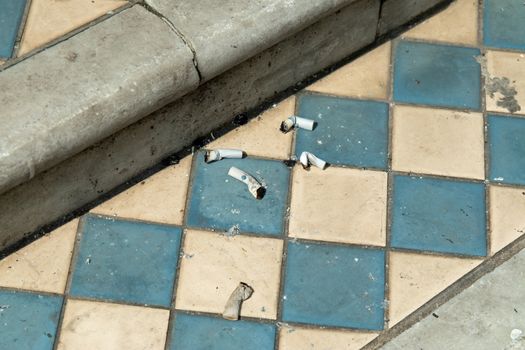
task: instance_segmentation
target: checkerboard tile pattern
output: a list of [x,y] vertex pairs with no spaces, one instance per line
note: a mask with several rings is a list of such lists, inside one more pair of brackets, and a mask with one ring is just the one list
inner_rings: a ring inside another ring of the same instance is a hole
[[[202,150],[183,159],[94,208],[91,213],[74,220],[0,261],[0,330],[0,348],[47,349],[315,349],[359,349],[389,331],[464,276],[525,234],[525,122],[523,117],[525,49],[517,20],[523,21],[522,8],[509,1],[458,0],[445,11],[316,82],[299,93],[284,100],[242,126],[205,147],[244,148],[248,157],[204,163]],[[255,293],[243,303],[240,321],[228,321],[220,317],[228,297],[241,281],[253,287]],[[248,172],[268,188],[262,200],[253,199],[244,184],[227,175],[231,165]],[[284,134],[278,130],[280,121],[293,114],[316,120],[314,131],[300,130]],[[329,162],[328,169],[306,169],[283,161],[298,155],[306,150]]]

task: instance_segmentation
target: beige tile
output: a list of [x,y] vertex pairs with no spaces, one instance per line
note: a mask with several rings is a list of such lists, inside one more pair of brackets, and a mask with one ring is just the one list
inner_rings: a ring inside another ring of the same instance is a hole
[[480,113],[468,113],[456,111],[405,106],[394,107],[393,134],[392,168],[395,170],[480,179],[484,179],[484,129],[483,118]]
[[75,300],[68,300],[66,307],[57,349],[62,350],[119,350],[123,349],[130,350],[163,350],[168,326],[169,314],[168,310],[155,309],[133,306]]
[[390,318],[389,326],[391,327],[417,309],[482,262],[483,260],[435,256],[407,253],[391,252],[389,260],[389,320]]
[[91,21],[103,15],[124,5],[128,1],[106,0],[72,0],[68,1],[58,0],[32,0],[23,35],[20,48],[19,55],[22,55],[51,41],[58,38]]
[[220,148],[229,148],[242,149],[249,155],[263,156],[278,159],[288,159],[291,153],[292,137],[292,133],[284,134],[278,129],[282,121],[295,113],[295,95],[282,101],[274,107],[270,108],[257,117],[253,119],[248,123],[233,130],[209,144],[207,149]]
[[490,186],[489,190],[490,206],[490,238],[491,254],[494,254],[516,239],[525,234],[525,189],[521,189],[498,186]]
[[436,15],[426,20],[404,34],[403,37],[459,44],[476,45],[478,41],[478,0],[455,0],[448,8]]
[[171,224],[182,224],[183,220],[187,189],[191,167],[192,160],[191,155],[183,159],[177,164],[166,168],[118,195],[110,199],[91,210],[92,213],[157,222]]
[[486,81],[486,107],[487,111],[493,111],[525,115],[525,54],[495,51],[488,50],[486,54],[487,64],[487,68],[489,77]]
[[358,350],[378,336],[376,333],[363,333],[359,332],[321,329],[312,329],[293,327],[281,327],[279,334],[279,350],[354,350]]
[[387,42],[370,52],[355,60],[309,86],[306,90],[336,95],[383,99],[388,98],[389,92],[391,43]]
[[78,219],[75,219],[64,225],[0,261],[0,286],[55,293],[63,293],[65,288],[78,223]]
[[323,171],[316,168],[306,171],[299,166],[294,168],[290,217],[289,236],[316,240],[385,246],[387,179],[387,174],[384,172],[330,167]]
[[214,313],[222,313],[226,302],[230,295],[240,282],[245,282],[253,288],[254,292],[250,299],[243,303],[241,315],[246,316],[276,319],[283,244],[283,240],[266,238],[242,236],[226,237],[216,233],[210,232],[187,230],[183,247],[184,257],[182,261],[179,276],[176,299],[176,307],[181,309]]

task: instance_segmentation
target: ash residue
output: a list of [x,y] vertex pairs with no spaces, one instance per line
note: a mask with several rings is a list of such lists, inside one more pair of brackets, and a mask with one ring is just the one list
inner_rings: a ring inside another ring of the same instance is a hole
[[517,91],[515,87],[511,85],[510,80],[506,77],[495,77],[488,79],[486,86],[486,90],[491,98],[495,98],[495,93],[499,93],[503,96],[496,101],[497,105],[506,109],[510,112],[514,113],[521,110],[521,108],[516,99]]

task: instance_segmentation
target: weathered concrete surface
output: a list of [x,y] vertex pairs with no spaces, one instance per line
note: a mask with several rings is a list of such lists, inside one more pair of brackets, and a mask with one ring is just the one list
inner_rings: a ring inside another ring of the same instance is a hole
[[[432,315],[427,317],[382,347],[383,350],[420,350],[440,350],[444,349],[453,350],[510,350],[525,349],[525,249],[476,282],[460,294],[437,309],[434,313],[438,318]],[[523,333],[521,340],[512,341],[510,332],[514,329],[520,329]]]
[[102,142],[80,153],[46,172],[0,196],[0,249],[11,245],[36,228],[86,204],[150,166],[154,165],[167,155],[180,150],[196,138],[204,135],[231,120],[235,114],[257,106],[263,101],[310,75],[338,61],[374,41],[376,26],[370,26],[370,22],[377,22],[380,3],[376,0],[360,0],[296,34],[203,85],[197,90],[108,138]]
[[383,0],[378,29],[378,35],[382,35],[405,24],[414,18],[437,5],[450,3],[453,0]]
[[0,74],[0,193],[21,183],[140,119],[198,86],[198,76],[192,61],[192,52],[180,38],[163,21],[140,6],[134,6],[79,34],[7,69]]
[[[266,0],[262,1],[244,0],[225,0],[218,2],[214,0],[184,1],[162,0],[146,0],[147,3],[170,21],[194,47],[199,70],[204,81],[208,80],[303,29],[356,0],[320,0],[312,1],[290,0]],[[376,26],[377,22],[369,22],[368,26]]]

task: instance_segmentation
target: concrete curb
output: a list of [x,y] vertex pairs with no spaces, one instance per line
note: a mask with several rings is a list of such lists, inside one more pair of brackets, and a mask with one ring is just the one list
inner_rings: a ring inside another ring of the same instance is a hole
[[[167,6],[166,0],[152,0],[145,6],[136,5],[93,27],[0,73],[0,102],[4,107],[0,114],[0,178],[0,250],[11,246],[39,228],[88,203],[188,145],[194,140],[225,124],[236,114],[251,109],[312,74],[358,51],[376,40],[379,22],[388,28],[389,19],[381,15],[382,0],[323,0],[310,7],[292,1],[272,0],[263,8],[253,8],[252,2],[245,0],[231,0],[232,8],[245,8],[244,15],[253,14],[251,26],[246,25],[246,19],[234,20],[228,29],[223,28],[231,19],[228,11],[216,13],[220,29],[208,26],[215,19],[213,10],[200,13],[207,1]],[[423,0],[430,8],[450,1],[446,0]],[[191,16],[192,5],[200,19]],[[411,0],[395,2],[409,5]]]

